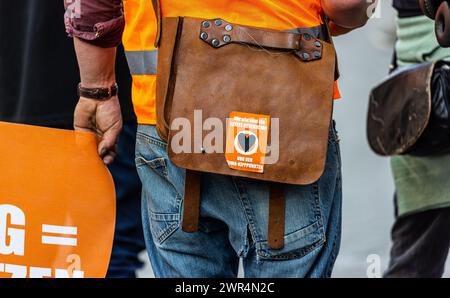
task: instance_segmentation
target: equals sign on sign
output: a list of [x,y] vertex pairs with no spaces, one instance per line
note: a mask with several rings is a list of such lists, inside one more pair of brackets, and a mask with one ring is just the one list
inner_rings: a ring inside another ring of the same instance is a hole
[[[77,246],[77,227],[51,225],[43,224],[42,227],[42,236],[41,240],[42,244],[54,245],[71,246]],[[58,236],[53,235],[57,234]]]

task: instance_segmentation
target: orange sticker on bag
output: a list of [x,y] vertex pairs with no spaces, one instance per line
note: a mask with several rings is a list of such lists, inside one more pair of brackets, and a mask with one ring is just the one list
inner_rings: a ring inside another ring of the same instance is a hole
[[268,140],[268,133],[270,125],[270,116],[264,115],[239,112],[231,112],[227,125],[226,151],[225,156],[229,167],[236,170],[250,172],[263,173]]

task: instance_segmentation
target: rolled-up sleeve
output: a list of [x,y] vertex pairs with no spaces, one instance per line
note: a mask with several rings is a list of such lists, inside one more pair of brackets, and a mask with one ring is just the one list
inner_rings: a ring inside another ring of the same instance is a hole
[[66,11],[64,17],[66,30],[70,37],[77,37],[87,42],[97,46],[106,48],[110,47],[114,47],[120,44],[125,23],[122,4],[122,0],[64,0]]

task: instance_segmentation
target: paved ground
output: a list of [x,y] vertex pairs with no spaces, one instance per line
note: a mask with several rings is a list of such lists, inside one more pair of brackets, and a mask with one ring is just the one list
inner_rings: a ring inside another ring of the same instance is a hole
[[[371,255],[379,256],[381,273],[387,266],[390,244],[390,228],[393,221],[393,206],[392,202],[393,188],[392,179],[387,159],[378,157],[371,152],[367,144],[365,130],[368,95],[370,88],[382,79],[386,74],[388,65],[390,61],[393,41],[393,12],[390,8],[390,1],[383,1],[383,6],[381,10],[381,18],[372,20],[368,26],[351,34],[336,39],[336,45],[338,50],[341,73],[340,86],[343,99],[337,102],[335,106],[335,117],[340,135],[343,165],[344,185],[343,234],[341,252],[337,261],[334,273],[334,277],[366,277],[368,265],[367,258]],[[139,274],[143,276],[151,276],[151,271],[148,266]],[[446,276],[450,276],[450,266],[448,266]]]

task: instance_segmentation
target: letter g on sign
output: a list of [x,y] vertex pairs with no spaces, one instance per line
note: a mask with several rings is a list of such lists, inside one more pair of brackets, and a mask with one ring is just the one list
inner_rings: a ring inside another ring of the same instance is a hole
[[[5,255],[9,255],[13,254],[19,256],[23,256],[24,252],[25,230],[17,228],[19,226],[25,227],[25,216],[22,210],[12,205],[0,205],[0,254]],[[12,225],[16,228],[8,227]],[[9,223],[7,222],[9,217]]]

